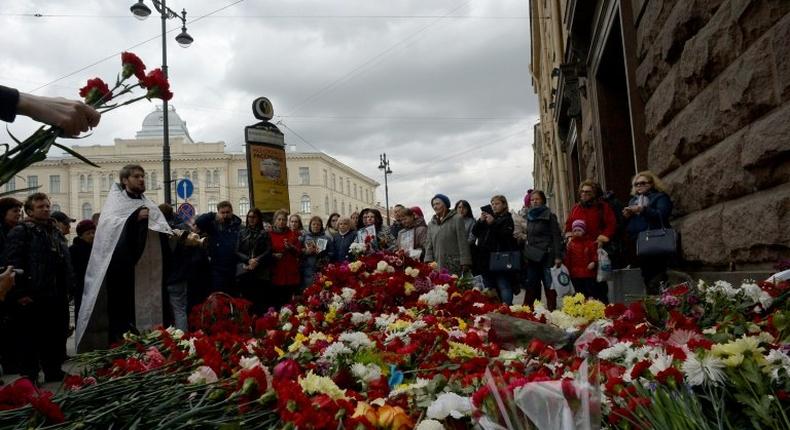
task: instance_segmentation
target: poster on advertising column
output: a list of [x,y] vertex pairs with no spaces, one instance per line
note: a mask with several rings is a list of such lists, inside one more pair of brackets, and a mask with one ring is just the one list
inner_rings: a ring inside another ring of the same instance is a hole
[[290,209],[288,190],[286,159],[284,148],[278,148],[267,145],[249,143],[248,150],[250,190],[252,205],[265,213],[270,213],[280,209]]
[[262,121],[256,124],[245,127],[245,139],[247,151],[248,181],[250,189],[250,200],[253,206],[261,210],[267,216],[280,209],[289,210],[288,179],[286,161],[284,136],[277,126],[269,122],[273,115],[273,109],[269,100],[263,96],[253,101],[253,115]]

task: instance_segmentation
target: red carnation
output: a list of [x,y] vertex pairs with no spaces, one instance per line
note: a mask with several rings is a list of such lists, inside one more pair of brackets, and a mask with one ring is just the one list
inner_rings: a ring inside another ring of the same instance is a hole
[[112,95],[108,86],[101,78],[94,78],[87,81],[87,85],[79,90],[79,95],[84,98],[85,103],[91,105],[95,104],[99,99],[103,102],[109,101],[112,97]]
[[171,99],[174,95],[170,91],[170,86],[168,80],[163,71],[159,68],[158,68],[151,71],[140,80],[140,84],[143,88],[147,88],[148,92],[146,96],[149,100],[153,98],[159,98],[166,101]]
[[123,70],[122,71],[122,77],[124,80],[130,77],[131,75],[135,75],[139,80],[143,80],[145,77],[145,69],[146,67],[139,57],[133,53],[129,52],[123,52],[121,57]]
[[630,375],[632,379],[636,379],[640,377],[651,365],[650,361],[646,360],[643,360],[636,363],[631,371]]
[[588,349],[589,353],[593,355],[597,355],[600,351],[610,346],[609,342],[605,338],[597,337],[589,344]]
[[682,383],[683,379],[683,375],[676,367],[670,367],[656,374],[656,380],[661,383],[669,386],[673,388],[678,384]]
[[44,416],[49,423],[60,423],[64,422],[65,418],[63,413],[59,406],[51,400],[53,393],[44,390],[38,397],[31,399],[31,404],[33,408]]

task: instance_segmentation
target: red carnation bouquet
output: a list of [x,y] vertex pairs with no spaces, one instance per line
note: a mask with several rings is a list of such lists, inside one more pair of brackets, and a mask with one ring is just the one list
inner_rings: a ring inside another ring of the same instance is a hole
[[[146,73],[144,63],[134,53],[124,52],[121,56],[122,70],[112,89],[100,78],[89,79],[84,87],[79,90],[79,94],[85,102],[102,113],[145,99],[151,100],[155,98],[169,100],[173,97],[167,78],[162,70],[157,68]],[[62,135],[62,129],[52,126],[42,126],[23,142],[10,135],[17,145],[13,147],[5,144],[5,151],[0,157],[0,185],[4,184],[23,170],[35,163],[44,160],[52,146],[58,147],[69,154],[94,167],[98,166],[72,149],[55,141]],[[130,96],[138,87],[146,90],[144,95],[120,101],[124,96]],[[137,83],[130,83],[132,75],[137,79]]]

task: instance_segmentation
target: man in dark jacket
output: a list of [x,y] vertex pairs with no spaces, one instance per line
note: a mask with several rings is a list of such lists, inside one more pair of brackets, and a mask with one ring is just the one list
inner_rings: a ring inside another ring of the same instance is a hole
[[75,315],[79,315],[79,311],[84,287],[84,280],[89,260],[96,228],[95,224],[90,220],[86,219],[79,222],[76,228],[77,235],[74,239],[72,244],[69,248],[74,275],[74,288],[72,294],[75,305]]
[[212,292],[220,291],[234,295],[238,295],[235,283],[236,265],[237,259],[236,250],[241,224],[241,219],[233,214],[232,204],[227,201],[222,201],[217,206],[217,213],[209,212],[198,217],[195,223],[202,233],[206,234],[208,238],[208,251],[212,274]]
[[191,230],[190,226],[182,222],[175,216],[172,206],[160,203],[159,208],[170,226],[176,234],[168,240],[163,253],[163,278],[173,316],[173,323],[176,328],[186,332],[188,328],[188,284],[191,276],[200,258],[198,248],[186,244],[187,236]]
[[34,193],[26,199],[24,207],[29,219],[13,228],[8,236],[5,252],[6,260],[10,265],[24,270],[24,274],[16,278],[16,285],[6,300],[11,306],[12,329],[14,349],[17,355],[17,362],[21,374],[35,382],[38,377],[39,369],[43,368],[46,382],[61,381],[64,375],[61,367],[66,357],[66,340],[68,332],[68,293],[71,289],[72,270],[69,252],[63,237],[50,217],[50,200],[45,193]]

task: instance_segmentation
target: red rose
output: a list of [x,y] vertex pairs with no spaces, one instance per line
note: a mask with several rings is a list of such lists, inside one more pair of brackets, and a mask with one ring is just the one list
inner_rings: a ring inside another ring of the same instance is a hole
[[84,98],[85,103],[91,105],[95,104],[99,99],[103,102],[109,101],[112,97],[112,95],[108,86],[102,79],[98,78],[88,79],[86,86],[85,86],[79,90],[79,95]]
[[170,86],[167,78],[161,69],[158,68],[151,71],[140,80],[140,84],[143,88],[147,88],[148,92],[146,96],[149,100],[153,98],[159,98],[163,100],[170,100],[173,96],[172,92],[170,92]]
[[132,53],[128,52],[123,52],[121,57],[123,70],[122,71],[122,78],[125,79],[129,78],[131,75],[135,75],[139,80],[143,80],[145,76],[145,70],[146,66],[144,64],[138,56]]
[[299,365],[295,360],[291,359],[286,359],[275,366],[273,370],[273,376],[276,381],[287,380],[296,380],[297,377],[301,375],[301,369]]

